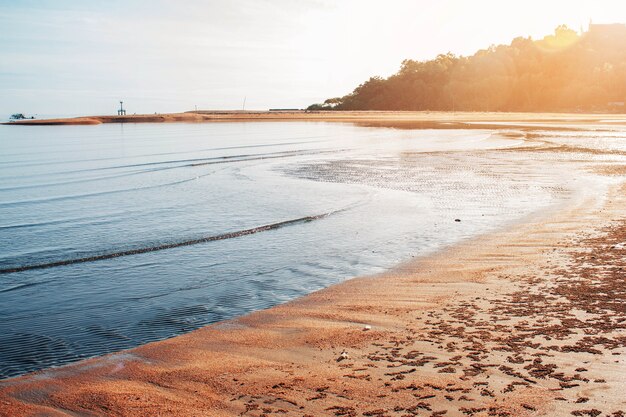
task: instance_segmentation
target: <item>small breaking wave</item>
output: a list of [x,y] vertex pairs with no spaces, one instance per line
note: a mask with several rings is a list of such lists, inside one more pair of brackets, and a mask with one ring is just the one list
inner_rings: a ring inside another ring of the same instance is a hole
[[174,248],[199,244],[216,241],[236,238],[289,226],[305,223],[321,219],[346,210],[349,208],[343,208],[334,211],[273,223],[242,230],[217,235],[205,236],[193,239],[167,243],[153,246],[132,249],[95,255],[36,264],[24,265],[0,269],[0,274],[4,274],[20,272],[37,269],[43,269],[80,263],[92,262],[126,256],[129,256]]

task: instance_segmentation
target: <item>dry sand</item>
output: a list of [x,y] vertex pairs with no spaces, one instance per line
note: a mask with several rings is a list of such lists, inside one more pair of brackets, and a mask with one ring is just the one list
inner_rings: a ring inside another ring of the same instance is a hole
[[[586,192],[557,208],[539,213],[504,231],[473,239],[431,256],[402,265],[384,274],[353,279],[284,305],[131,350],[0,382],[0,416],[73,416],[77,415],[164,416],[509,416],[625,416],[626,364],[626,190],[623,165],[597,165],[596,171],[615,180],[607,196]],[[544,148],[542,152],[562,154],[565,148]],[[522,148],[506,152],[525,152]]]

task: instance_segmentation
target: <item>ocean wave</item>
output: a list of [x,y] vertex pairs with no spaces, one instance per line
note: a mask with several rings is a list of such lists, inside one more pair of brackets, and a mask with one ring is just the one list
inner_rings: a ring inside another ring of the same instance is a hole
[[103,253],[77,258],[73,258],[37,264],[24,265],[0,269],[0,274],[4,274],[13,273],[37,269],[42,269],[75,264],[97,261],[125,256],[135,255],[174,248],[199,244],[216,241],[236,238],[289,226],[306,223],[316,220],[322,219],[331,215],[347,210],[348,207],[320,214],[307,216],[268,224],[247,229],[217,235],[205,236],[198,238],[167,243],[115,252]]

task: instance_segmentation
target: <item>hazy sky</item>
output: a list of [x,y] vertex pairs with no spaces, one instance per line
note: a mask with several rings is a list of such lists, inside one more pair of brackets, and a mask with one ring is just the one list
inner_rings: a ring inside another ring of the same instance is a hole
[[130,113],[174,112],[194,109],[240,109],[245,95],[248,109],[264,109],[278,107],[303,107],[330,97],[344,95],[372,75],[388,76],[397,70],[403,58],[429,59],[447,51],[466,56],[491,44],[508,43],[516,36],[542,37],[564,22],[574,29],[586,28],[590,18],[596,23],[626,22],[626,0],[527,0],[523,1],[487,0],[377,0],[203,0],[175,0],[40,1],[0,0],[0,115],[19,111],[29,114],[113,114],[121,98]]

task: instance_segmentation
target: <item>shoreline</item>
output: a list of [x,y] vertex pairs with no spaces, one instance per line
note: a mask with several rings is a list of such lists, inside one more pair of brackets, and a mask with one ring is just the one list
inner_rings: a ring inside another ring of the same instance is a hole
[[[0,415],[67,415],[73,413],[96,415],[210,415],[214,416],[311,415],[355,416],[360,415],[571,415],[569,412],[595,410],[599,399],[605,411],[618,412],[626,407],[619,397],[622,365],[607,373],[615,354],[625,349],[602,340],[567,351],[555,350],[547,340],[527,348],[523,328],[537,326],[546,317],[529,314],[527,301],[519,305],[501,298],[522,296],[540,286],[550,287],[554,266],[566,269],[568,253],[590,234],[580,226],[594,224],[593,236],[620,218],[617,230],[624,239],[625,186],[615,186],[603,205],[584,197],[574,207],[564,203],[530,217],[512,227],[472,239],[375,276],[354,278],[282,305],[223,322],[216,323],[187,334],[124,351],[30,374],[0,382]],[[564,340],[564,329],[552,324],[545,328],[546,339]],[[493,303],[514,310],[510,317],[494,317]],[[513,338],[502,328],[510,318],[515,321]],[[546,273],[545,282],[528,276]],[[489,343],[501,346],[497,349],[487,347]],[[525,322],[532,318],[537,321],[531,325]]]
[[109,123],[169,123],[176,122],[189,123],[220,122],[299,121],[338,122],[353,122],[360,123],[377,122],[381,123],[392,122],[396,125],[405,123],[410,125],[417,123],[423,128],[483,128],[491,122],[520,122],[527,123],[538,122],[597,123],[605,121],[611,124],[626,124],[626,114],[608,113],[604,114],[582,113],[516,113],[494,112],[450,112],[428,111],[415,112],[409,111],[251,111],[207,111],[199,110],[180,113],[145,114],[118,116],[87,116],[53,119],[31,119],[0,123],[1,125],[30,126],[73,125],[95,125]]
[[[163,415],[260,416],[269,415],[403,416],[416,415],[449,416],[600,415],[623,415],[626,403],[620,401],[626,367],[620,357],[625,353],[626,339],[618,333],[626,327],[626,313],[602,294],[613,294],[618,305],[626,299],[619,280],[625,257],[617,246],[626,241],[626,188],[622,177],[605,197],[579,183],[576,195],[487,234],[473,238],[373,276],[356,277],[285,304],[201,328],[193,332],[127,350],[0,381],[0,416],[29,415]],[[596,292],[595,274],[609,277]],[[601,160],[586,165],[603,168]],[[510,149],[497,152],[524,152]]]

